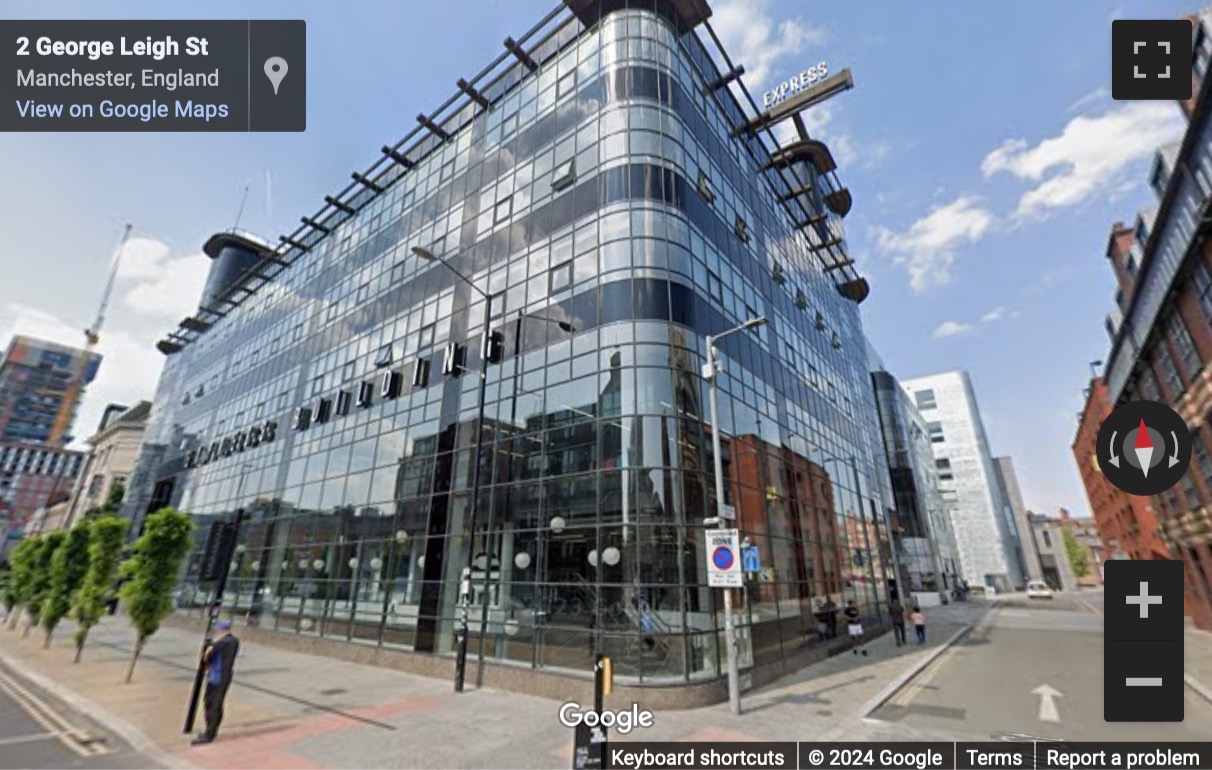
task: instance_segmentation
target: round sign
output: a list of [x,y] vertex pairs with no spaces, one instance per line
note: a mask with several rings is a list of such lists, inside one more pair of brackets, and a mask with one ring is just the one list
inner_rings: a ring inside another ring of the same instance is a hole
[[719,546],[712,552],[712,560],[717,569],[724,571],[731,569],[734,563],[734,556],[731,548],[724,546]]

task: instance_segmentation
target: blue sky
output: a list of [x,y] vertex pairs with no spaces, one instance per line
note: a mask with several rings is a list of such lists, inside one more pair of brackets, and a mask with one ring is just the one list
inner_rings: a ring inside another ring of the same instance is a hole
[[[844,0],[716,0],[714,23],[755,94],[819,61],[852,68],[857,87],[813,111],[809,128],[832,147],[856,202],[847,220],[850,250],[874,288],[863,309],[870,336],[889,368],[902,379],[960,367],[971,371],[995,453],[1013,455],[1029,508],[1088,510],[1069,448],[1091,361],[1103,358],[1108,345],[1101,321],[1112,304],[1113,284],[1103,256],[1110,225],[1152,202],[1144,183],[1153,148],[1180,135],[1182,122],[1175,104],[1114,102],[1109,98],[1110,24],[1114,18],[1176,18],[1197,5],[1173,0],[1114,3],[851,2]],[[241,225],[276,239],[373,159],[380,145],[396,140],[453,91],[456,79],[476,73],[500,51],[503,38],[523,33],[555,5],[555,0],[453,0],[446,2],[308,2],[8,2],[5,8],[11,18],[302,18],[308,22],[308,130],[301,134],[0,134],[0,205],[6,230],[5,279],[0,285],[0,346],[15,332],[40,334],[74,344],[91,317],[124,222],[133,221],[138,238],[129,251],[100,350],[110,358],[89,397],[76,433],[89,434],[106,402],[151,397],[161,358],[150,345],[193,308],[207,266],[199,247],[210,233],[233,224],[244,186],[250,190]]]

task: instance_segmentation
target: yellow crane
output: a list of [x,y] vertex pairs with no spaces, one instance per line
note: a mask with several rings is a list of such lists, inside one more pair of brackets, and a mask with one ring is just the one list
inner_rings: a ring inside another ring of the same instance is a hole
[[100,340],[100,334],[110,301],[122,255],[133,226],[127,223],[123,235],[112,263],[101,299],[97,314],[91,326],[83,330],[85,341],[82,355],[77,356],[68,384],[64,391],[59,410],[48,437],[48,443],[54,445],[64,442],[70,429],[84,385],[86,371],[93,351]]

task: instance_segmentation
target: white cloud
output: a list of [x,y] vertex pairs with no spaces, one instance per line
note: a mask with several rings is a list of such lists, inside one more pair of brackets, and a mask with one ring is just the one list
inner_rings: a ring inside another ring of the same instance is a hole
[[[776,22],[770,10],[770,0],[721,0],[714,5],[712,25],[733,62],[746,68],[745,79],[751,90],[764,89],[770,85],[779,65],[788,58],[817,60],[805,49],[823,42],[827,36],[823,28],[812,26],[797,16]],[[760,94],[755,92],[755,98],[760,99]]]
[[1110,88],[1105,84],[1103,84],[1076,100],[1068,106],[1067,112],[1075,112],[1097,104],[1106,100],[1111,96]]
[[939,325],[933,332],[934,338],[946,338],[971,332],[973,329],[972,325],[954,320],[948,320]]
[[[76,419],[73,432],[77,438],[73,448],[81,448],[81,442],[93,433],[108,403],[131,405],[142,399],[151,399],[163,362],[163,356],[154,348],[155,334],[141,336],[122,329],[108,328],[102,332],[96,352],[104,356],[96,380],[87,387],[82,408]],[[0,311],[0,349],[6,347],[14,334],[22,334],[80,348],[83,341],[80,329],[58,317],[39,309],[13,302]]]
[[1134,163],[1152,155],[1158,147],[1174,140],[1181,130],[1183,121],[1178,110],[1168,102],[1133,102],[1113,109],[1098,117],[1080,116],[1073,118],[1058,135],[1043,140],[1034,146],[1022,138],[1009,140],[984,158],[981,168],[986,178],[1002,171],[1036,185],[1021,196],[1015,215],[1018,219],[1046,216],[1050,211],[1079,204],[1123,185]]
[[161,273],[152,279],[132,287],[123,297],[123,302],[126,307],[142,314],[155,315],[178,319],[196,311],[210,266],[209,259],[202,254],[188,257],[177,257],[164,260]]
[[169,246],[159,241],[148,238],[136,238],[127,243],[118,272],[119,281],[126,284],[133,283],[122,296],[122,302],[125,307],[140,314],[174,318],[184,317],[195,310],[209,270],[210,261],[205,255],[171,256]]
[[1006,308],[1003,306],[999,306],[982,315],[979,319],[981,323],[991,323],[1003,319],[1006,315]]
[[994,224],[994,216],[973,196],[961,196],[950,203],[934,207],[905,231],[897,233],[883,227],[876,227],[876,241],[879,248],[893,256],[894,263],[905,265],[909,274],[910,286],[916,293],[948,283],[951,279],[951,269],[956,257],[956,251],[961,245],[974,243],[983,237]]

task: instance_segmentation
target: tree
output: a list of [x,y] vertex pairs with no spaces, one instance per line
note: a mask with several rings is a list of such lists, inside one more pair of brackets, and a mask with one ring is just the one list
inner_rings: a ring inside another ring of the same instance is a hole
[[1064,547],[1071,567],[1076,577],[1084,577],[1090,574],[1087,551],[1078,542],[1072,531],[1065,529],[1062,534]]
[[87,525],[79,524],[66,533],[60,545],[53,554],[50,587],[41,610],[41,624],[46,632],[44,647],[50,646],[54,630],[63,617],[67,615],[88,570],[89,546],[89,529]]
[[38,539],[39,546],[33,552],[34,556],[32,564],[29,592],[26,598],[26,608],[28,621],[22,636],[27,636],[32,628],[39,624],[42,607],[50,591],[52,563],[55,552],[62,543],[66,536],[62,531],[54,531]]
[[157,631],[161,622],[173,609],[172,592],[181,563],[192,546],[192,520],[189,515],[170,508],[165,508],[147,517],[142,535],[133,545],[131,558],[122,565],[122,576],[127,579],[120,592],[137,635],[135,646],[125,682],[130,683],[139,657],[147,639]]
[[28,595],[36,549],[40,547],[36,539],[24,539],[17,544],[9,554],[10,574],[5,587],[4,600],[9,629],[14,629],[21,613],[13,611],[25,605]]
[[96,625],[104,614],[109,597],[118,574],[120,556],[129,522],[112,516],[103,516],[88,523],[88,568],[77,596],[72,614],[77,623],[75,635],[76,651],[74,662],[78,663],[91,628]]

